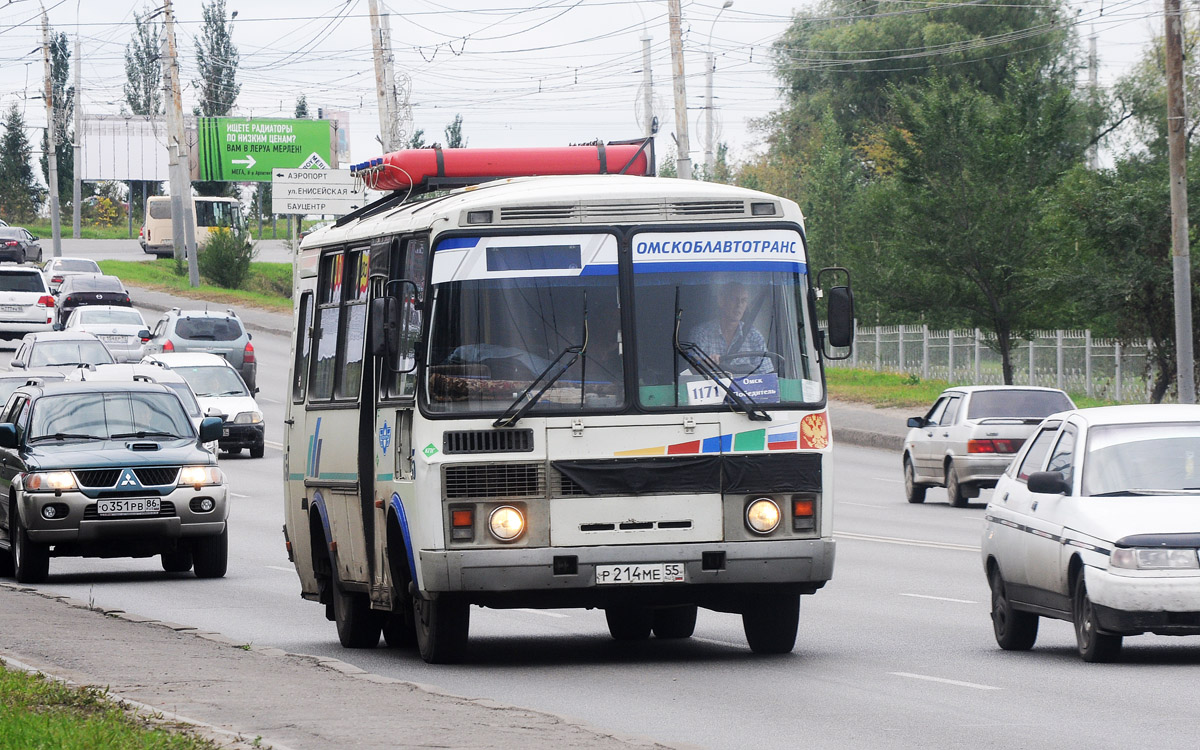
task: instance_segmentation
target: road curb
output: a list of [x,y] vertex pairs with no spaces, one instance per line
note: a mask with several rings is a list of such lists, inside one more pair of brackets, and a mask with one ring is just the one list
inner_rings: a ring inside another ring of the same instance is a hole
[[[611,732],[555,713],[501,703],[492,699],[467,696],[449,692],[433,685],[403,680],[373,673],[333,657],[288,652],[279,648],[242,643],[221,634],[178,623],[163,621],[114,609],[106,610],[91,603],[60,595],[51,594],[26,585],[0,582],[0,587],[21,593],[25,593],[134,624],[168,628],[180,634],[202,638],[220,646],[248,651],[267,658],[287,658],[308,663],[317,668],[338,673],[342,677],[380,685],[392,685],[497,711],[512,711],[547,717],[562,725],[603,737],[614,739],[633,748],[646,748],[652,750],[692,750],[693,745],[668,745],[643,738]],[[273,742],[261,733],[226,730],[204,722],[163,711],[104,689],[97,688],[113,700],[136,708],[135,714],[162,721],[168,725],[172,721],[189,725],[205,733],[212,732],[218,743],[241,742],[222,746],[243,750],[250,748],[272,748],[276,750],[291,750],[288,746]],[[0,658],[25,670],[42,674],[70,685],[84,685],[62,674],[68,670],[59,667],[29,667],[30,660],[0,648]],[[257,738],[247,742],[248,735]]]
[[835,445],[840,442],[858,446],[897,451],[903,450],[905,437],[896,435],[892,435],[866,430],[851,428],[840,428],[834,423],[833,428]]

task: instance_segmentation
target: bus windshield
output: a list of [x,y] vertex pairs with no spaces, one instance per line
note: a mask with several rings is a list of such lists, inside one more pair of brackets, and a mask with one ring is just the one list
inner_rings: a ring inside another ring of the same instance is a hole
[[565,235],[561,236],[462,238],[441,242],[434,256],[434,285],[426,398],[432,412],[501,412],[509,408],[531,384],[535,386],[526,399],[548,386],[530,409],[534,414],[566,410],[609,410],[624,407],[625,401],[615,237],[608,235]]
[[745,231],[644,233],[633,237],[635,334],[637,341],[638,402],[644,407],[678,409],[735,404],[741,409],[818,402],[823,397],[820,371],[806,322],[806,267],[801,236],[791,230],[753,230]]
[[196,198],[195,203],[197,227],[223,227],[241,231],[243,227],[240,206],[231,201]]

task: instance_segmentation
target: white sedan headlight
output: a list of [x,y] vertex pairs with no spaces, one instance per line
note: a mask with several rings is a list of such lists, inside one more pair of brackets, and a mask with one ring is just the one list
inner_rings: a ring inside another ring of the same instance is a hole
[[237,414],[233,421],[236,424],[257,424],[263,422],[263,416],[261,412],[257,411],[246,411]]
[[1137,570],[1200,569],[1200,557],[1195,549],[1141,548],[1115,548],[1110,556],[1110,567]]
[[193,486],[218,485],[224,483],[224,478],[220,469],[215,466],[183,466],[180,472],[177,484],[181,486]]

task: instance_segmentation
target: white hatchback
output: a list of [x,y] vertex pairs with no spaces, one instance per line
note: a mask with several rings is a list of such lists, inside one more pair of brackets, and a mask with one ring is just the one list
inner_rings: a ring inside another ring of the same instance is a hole
[[986,510],[981,554],[992,591],[992,619],[997,643],[1006,650],[1028,650],[1035,644],[1040,616],[1073,621],[1079,653],[1086,662],[1111,661],[1119,657],[1123,636],[1141,634],[1200,635],[1200,405],[1145,405],[1105,407],[1065,412],[1047,418],[1000,479]]

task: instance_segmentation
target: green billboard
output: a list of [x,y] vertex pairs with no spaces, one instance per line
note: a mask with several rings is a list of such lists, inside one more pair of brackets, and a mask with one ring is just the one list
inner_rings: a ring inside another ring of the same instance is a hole
[[331,168],[331,122],[326,120],[200,117],[197,124],[197,179],[203,181],[272,181],[272,169]]

